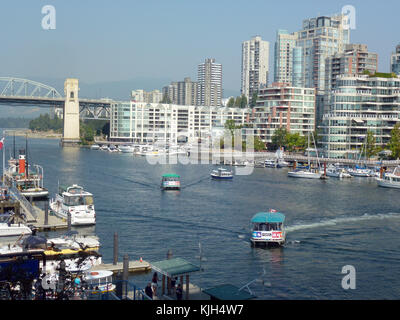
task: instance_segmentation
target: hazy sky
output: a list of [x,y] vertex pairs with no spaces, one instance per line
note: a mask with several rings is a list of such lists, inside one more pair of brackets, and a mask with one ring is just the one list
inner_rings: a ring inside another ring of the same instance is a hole
[[[257,35],[270,42],[270,71],[272,80],[273,68],[272,63],[276,29],[286,29],[291,32],[300,30],[304,18],[339,13],[344,5],[353,5],[356,9],[356,30],[352,30],[350,42],[367,44],[370,50],[379,53],[379,71],[389,72],[389,56],[399,42],[400,16],[400,2],[396,0],[328,1],[317,0],[287,1],[252,0],[248,1],[228,0],[159,0],[134,1],[70,0],[47,1],[32,0],[20,1],[3,0],[1,4],[0,21],[2,31],[0,57],[1,61],[0,76],[65,78],[76,77],[87,83],[124,80],[141,77],[180,80],[187,76],[197,79],[197,65],[209,57],[214,57],[218,63],[222,62],[224,89],[240,91],[241,43]],[[43,30],[41,24],[44,16],[41,12],[43,5],[53,5],[56,9],[56,30]]]

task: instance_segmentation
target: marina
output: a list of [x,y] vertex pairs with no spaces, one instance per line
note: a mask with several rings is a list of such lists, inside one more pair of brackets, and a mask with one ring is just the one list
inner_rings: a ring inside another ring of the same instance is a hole
[[[126,256],[125,268],[130,282],[135,284],[135,289],[128,294],[131,298],[145,297],[140,294],[150,280],[155,261],[165,254],[166,248],[172,248],[175,255],[183,257],[200,268],[191,276],[189,286],[191,293],[189,299],[206,298],[204,291],[217,295],[219,285],[228,284],[241,288],[251,282],[250,288],[256,299],[275,299],[285,293],[285,285],[278,285],[274,278],[279,276],[278,268],[288,269],[284,275],[290,279],[295,275],[303,274],[311,265],[296,270],[285,261],[296,259],[300,247],[308,248],[308,237],[317,237],[320,232],[331,234],[360,224],[368,230],[378,218],[396,225],[398,216],[395,207],[386,206],[383,212],[374,205],[389,197],[390,189],[378,188],[376,177],[306,181],[288,178],[287,174],[292,168],[280,168],[254,167],[250,175],[239,176],[223,187],[213,183],[209,173],[220,168],[212,164],[204,165],[152,165],[143,157],[129,153],[110,153],[97,150],[59,147],[54,141],[49,140],[32,141],[31,152],[50,155],[50,159],[38,159],[48,173],[44,184],[52,192],[58,191],[59,181],[64,181],[70,186],[76,183],[90,190],[96,200],[96,224],[92,226],[73,226],[53,213],[45,201],[20,201],[22,212],[26,212],[29,224],[50,239],[62,239],[61,235],[69,230],[98,237],[102,245],[98,250],[102,258],[91,267],[91,272],[104,271],[112,272],[116,280],[124,273],[124,263],[121,258]],[[252,246],[252,228],[249,224],[255,212],[261,212],[267,205],[285,212],[285,243],[266,250],[259,246]],[[182,193],[159,193],[159,180],[166,172],[175,172],[179,179]],[[331,253],[324,251],[325,244],[317,240],[318,246],[312,250],[340,265],[344,254],[339,250]],[[261,288],[254,279],[262,277],[263,269],[269,270],[271,287]],[[71,173],[67,166],[49,166],[52,156],[68,161],[76,173]],[[112,234],[115,230],[119,235],[119,253],[113,252],[113,239]],[[233,272],[237,268],[244,270],[234,281],[224,272]],[[162,299],[177,299],[174,295],[169,295],[165,281],[165,293],[153,298]],[[86,163],[100,169],[99,173],[90,172],[80,165]],[[191,231],[192,237],[187,240],[185,234],[177,231],[181,226]],[[342,293],[328,286],[329,295],[341,297]],[[122,190],[129,190],[135,197],[131,199],[123,196]],[[243,197],[250,197],[252,204],[243,207]],[[307,291],[301,293],[297,290],[294,295],[307,297],[312,293]],[[71,265],[68,270],[89,267],[85,261],[80,267]],[[204,206],[197,209],[191,205],[198,203],[200,197]],[[361,233],[359,241],[364,246],[368,240]],[[160,223],[164,226],[165,231],[153,232]],[[234,250],[240,259],[229,257],[228,253]],[[228,252],[222,253],[219,245],[222,241]],[[225,201],[227,195],[234,193],[229,203]],[[367,203],[363,197],[364,192],[370,194]],[[104,195],[104,190],[116,190],[111,194]],[[344,235],[340,247],[345,246],[346,236]],[[307,283],[313,283],[317,279],[309,278]],[[228,267],[223,261],[228,260],[232,268]],[[114,164],[104,168],[101,163]],[[369,294],[368,288],[359,295]],[[306,250],[302,255],[306,256],[312,252]],[[293,210],[300,205],[302,210]],[[243,184],[250,190],[244,191]],[[387,175],[392,170],[387,168]],[[320,211],[322,204],[325,211]],[[366,207],[360,209],[364,202]],[[319,296],[326,294],[320,291]],[[232,171],[237,170],[233,165]]]

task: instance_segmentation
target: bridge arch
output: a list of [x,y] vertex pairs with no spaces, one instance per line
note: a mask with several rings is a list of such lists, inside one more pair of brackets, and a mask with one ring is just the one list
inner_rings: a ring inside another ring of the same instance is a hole
[[0,96],[5,97],[37,97],[59,99],[64,97],[54,88],[50,86],[34,81],[26,79],[11,77],[0,77]]

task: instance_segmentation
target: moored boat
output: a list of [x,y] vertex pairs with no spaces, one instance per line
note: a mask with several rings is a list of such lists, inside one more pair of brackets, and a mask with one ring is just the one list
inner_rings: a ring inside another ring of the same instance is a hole
[[93,150],[99,150],[100,148],[101,147],[97,144],[92,144],[94,145],[91,145],[90,149]]
[[69,214],[71,218],[71,225],[92,225],[96,223],[93,196],[92,194],[86,191],[80,185],[73,184],[72,186],[66,187],[59,187],[59,192],[57,193],[55,199],[50,200],[50,208],[56,216],[67,220]]
[[226,169],[222,168],[218,168],[217,170],[213,170],[211,173],[211,177],[214,179],[219,179],[223,180],[226,179],[233,179],[233,175],[232,171],[230,171]]
[[378,186],[387,188],[391,188],[400,189],[400,167],[396,167],[393,172],[389,172],[383,173],[382,178],[376,178],[376,180],[378,184]]
[[255,214],[251,220],[252,226],[252,234],[250,240],[253,246],[256,246],[257,244],[268,245],[283,245],[285,242],[285,237],[284,224],[285,216],[273,209],[268,212],[262,212]]

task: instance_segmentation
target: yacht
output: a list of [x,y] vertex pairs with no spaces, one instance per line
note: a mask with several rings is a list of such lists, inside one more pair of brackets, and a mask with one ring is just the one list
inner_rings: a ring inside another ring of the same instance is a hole
[[393,188],[400,189],[400,167],[396,167],[394,171],[391,173],[387,172],[383,174],[382,178],[377,178],[376,181],[377,179],[378,186],[383,187],[389,188]]
[[8,213],[2,214],[0,216],[0,237],[8,237],[24,235],[30,235],[33,231],[27,226],[23,223],[17,222],[19,223],[15,223],[14,219],[14,215],[13,211]]
[[101,147],[97,144],[92,144],[94,145],[91,145],[90,149],[93,150],[99,150],[100,148]]
[[214,179],[221,179],[219,180],[228,179],[233,179],[233,175],[232,171],[230,171],[226,169],[222,168],[218,168],[218,170],[213,170],[211,174],[211,177]]
[[332,166],[334,167],[329,167],[326,171],[326,175],[330,177],[341,178],[352,178],[352,175],[347,172],[344,168],[339,168]]
[[[307,153],[308,161],[308,165],[306,169],[294,169],[293,171],[289,171],[288,174],[289,177],[297,178],[316,179],[320,179],[323,175],[319,168],[312,168],[310,163],[310,159],[309,152]],[[310,140],[308,134],[308,150],[309,148]]]
[[85,190],[79,185],[74,184],[68,187],[59,187],[59,192],[57,193],[55,199],[50,200],[50,208],[54,213],[57,216],[64,219],[68,219],[69,214],[71,218],[71,225],[92,225],[96,223],[95,218],[95,212],[93,199],[93,195]]
[[120,146],[119,148],[122,153],[133,153],[135,149],[133,146],[129,145],[122,145],[124,146]]
[[364,168],[362,168],[357,166],[353,169],[350,169],[348,170],[349,174],[355,177],[369,177],[373,176],[373,174],[370,169]]
[[266,159],[264,163],[265,167],[268,168],[276,168],[277,166],[277,161],[273,159]]

